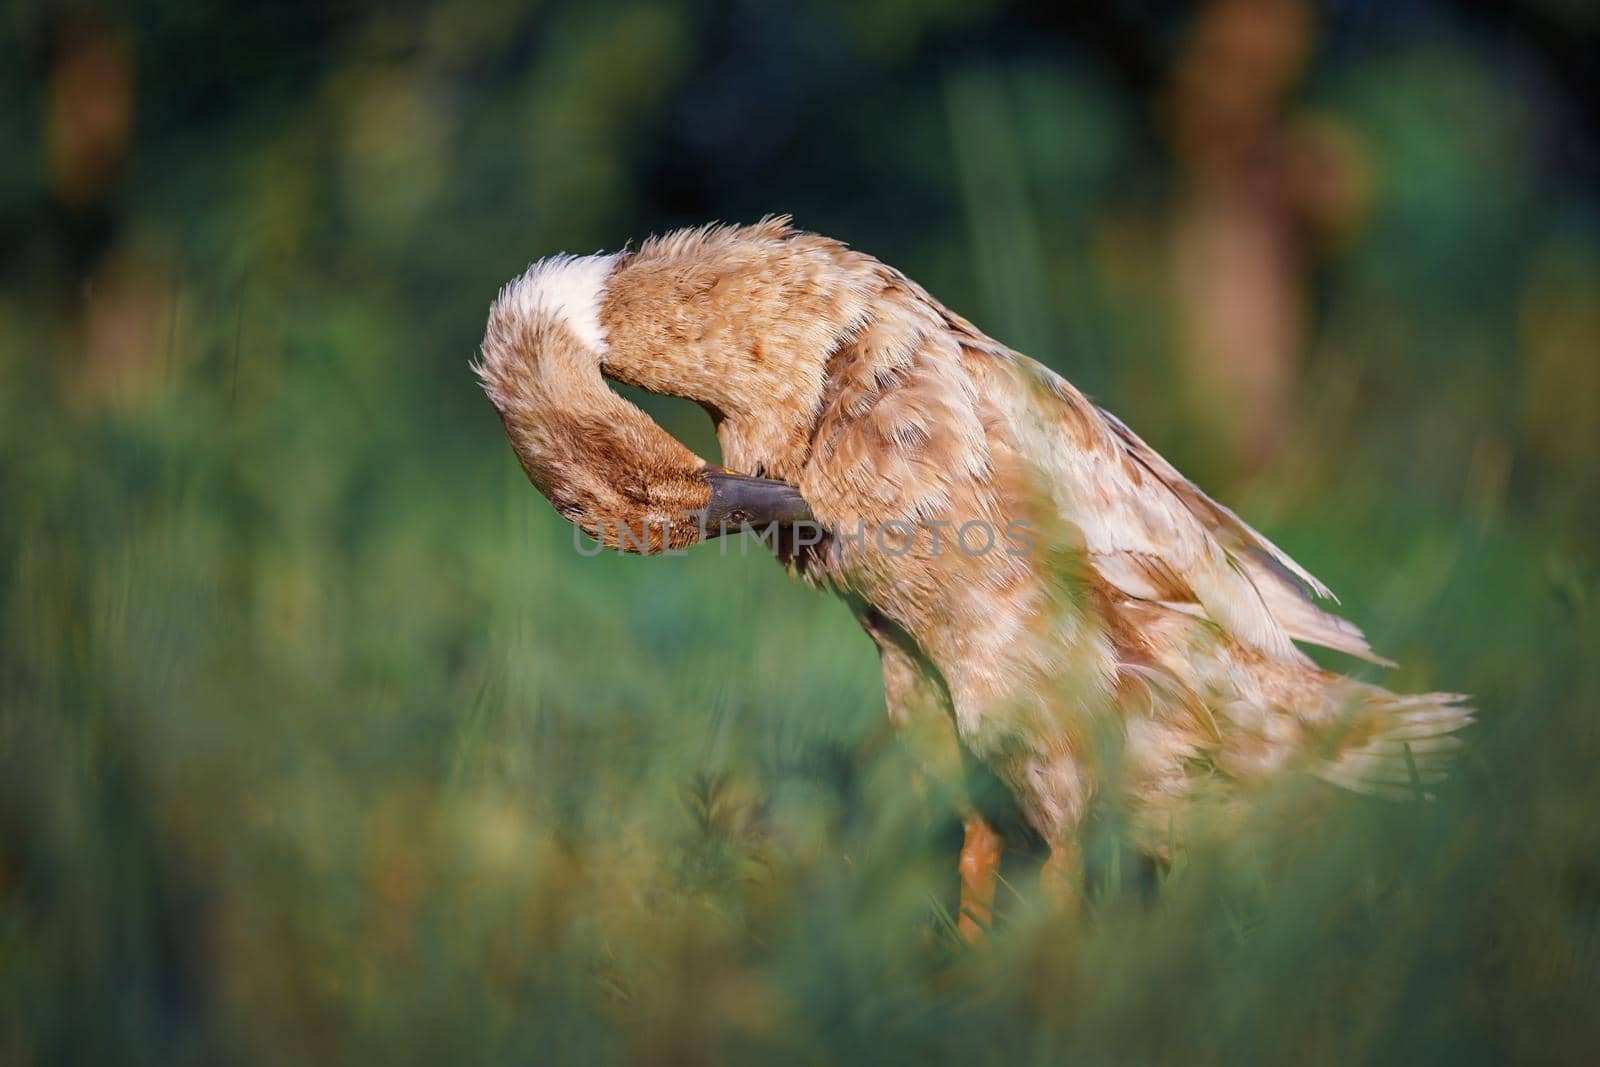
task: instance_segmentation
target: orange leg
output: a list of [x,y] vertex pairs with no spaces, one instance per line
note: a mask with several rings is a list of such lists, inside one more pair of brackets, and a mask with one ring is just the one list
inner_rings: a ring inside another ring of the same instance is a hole
[[959,862],[961,889],[959,924],[960,932],[968,943],[976,943],[992,924],[994,901],[1004,843],[1003,839],[981,815],[971,814],[964,821],[964,840]]
[[1046,897],[1061,914],[1074,915],[1081,910],[1084,881],[1084,868],[1081,848],[1075,839],[1052,846],[1050,856],[1041,870],[1041,887]]

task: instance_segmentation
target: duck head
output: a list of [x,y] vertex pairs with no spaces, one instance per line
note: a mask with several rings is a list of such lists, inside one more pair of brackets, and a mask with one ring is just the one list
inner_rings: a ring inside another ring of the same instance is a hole
[[[785,481],[741,474],[704,461],[664,431],[641,410],[608,387],[606,376],[700,401],[717,417],[753,387],[713,382],[703,353],[658,337],[660,323],[647,323],[641,331],[609,331],[602,312],[620,290],[634,313],[645,314],[636,302],[645,293],[616,277],[629,256],[617,255],[559,256],[540,261],[504,287],[492,306],[476,372],[501,418],[507,437],[529,479],[563,516],[609,547],[649,553],[686,547],[730,529],[809,521],[812,512],[798,491]],[[629,332],[623,353],[637,358],[620,359],[611,332]],[[658,339],[663,347],[645,352]]]

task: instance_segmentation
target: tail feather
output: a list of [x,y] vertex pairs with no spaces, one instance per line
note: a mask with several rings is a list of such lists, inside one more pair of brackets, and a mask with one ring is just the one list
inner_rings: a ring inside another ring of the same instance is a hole
[[1315,774],[1331,783],[1361,793],[1399,800],[1428,796],[1424,787],[1439,783],[1445,776],[1452,754],[1465,744],[1454,733],[1474,721],[1473,709],[1464,703],[1466,696],[1452,693],[1435,693],[1395,698],[1386,694],[1352,725],[1346,736],[1356,743],[1346,745],[1317,768]]

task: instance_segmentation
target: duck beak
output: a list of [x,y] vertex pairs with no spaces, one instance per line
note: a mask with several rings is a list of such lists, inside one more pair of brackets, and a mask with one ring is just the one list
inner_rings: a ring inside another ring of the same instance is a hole
[[775,524],[790,524],[813,521],[813,513],[797,489],[783,481],[743,475],[715,469],[706,469],[704,476],[711,489],[711,495],[705,509],[707,536],[716,536],[725,528],[753,527],[762,528]]

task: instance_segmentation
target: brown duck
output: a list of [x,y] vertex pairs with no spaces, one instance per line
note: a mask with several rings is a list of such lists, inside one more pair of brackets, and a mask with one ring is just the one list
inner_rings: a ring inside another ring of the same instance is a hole
[[[1173,825],[1201,795],[1246,803],[1250,785],[1301,772],[1359,791],[1403,797],[1438,779],[1470,712],[1453,693],[1405,696],[1319,668],[1295,644],[1300,641],[1381,663],[1355,626],[1318,606],[1328,588],[1230,510],[1209,498],[1123,424],[1049,369],[991,339],[895,269],[838,242],[771,219],[750,227],[709,226],[649,240],[633,253],[543,259],[506,286],[492,306],[477,372],[530,479],[563,516],[611,546],[652,553],[697,543],[728,525],[792,525],[778,552],[796,575],[845,596],[880,650],[890,719],[942,723],[1005,784],[1051,851],[1045,881],[1059,889],[1082,879],[1081,828],[1097,796],[1114,791],[1130,813],[1140,847],[1164,860]],[[712,416],[727,469],[702,461],[607,386],[605,379],[696,401]],[[969,814],[962,857],[963,930],[972,937],[990,920],[1000,840],[980,816]]]

